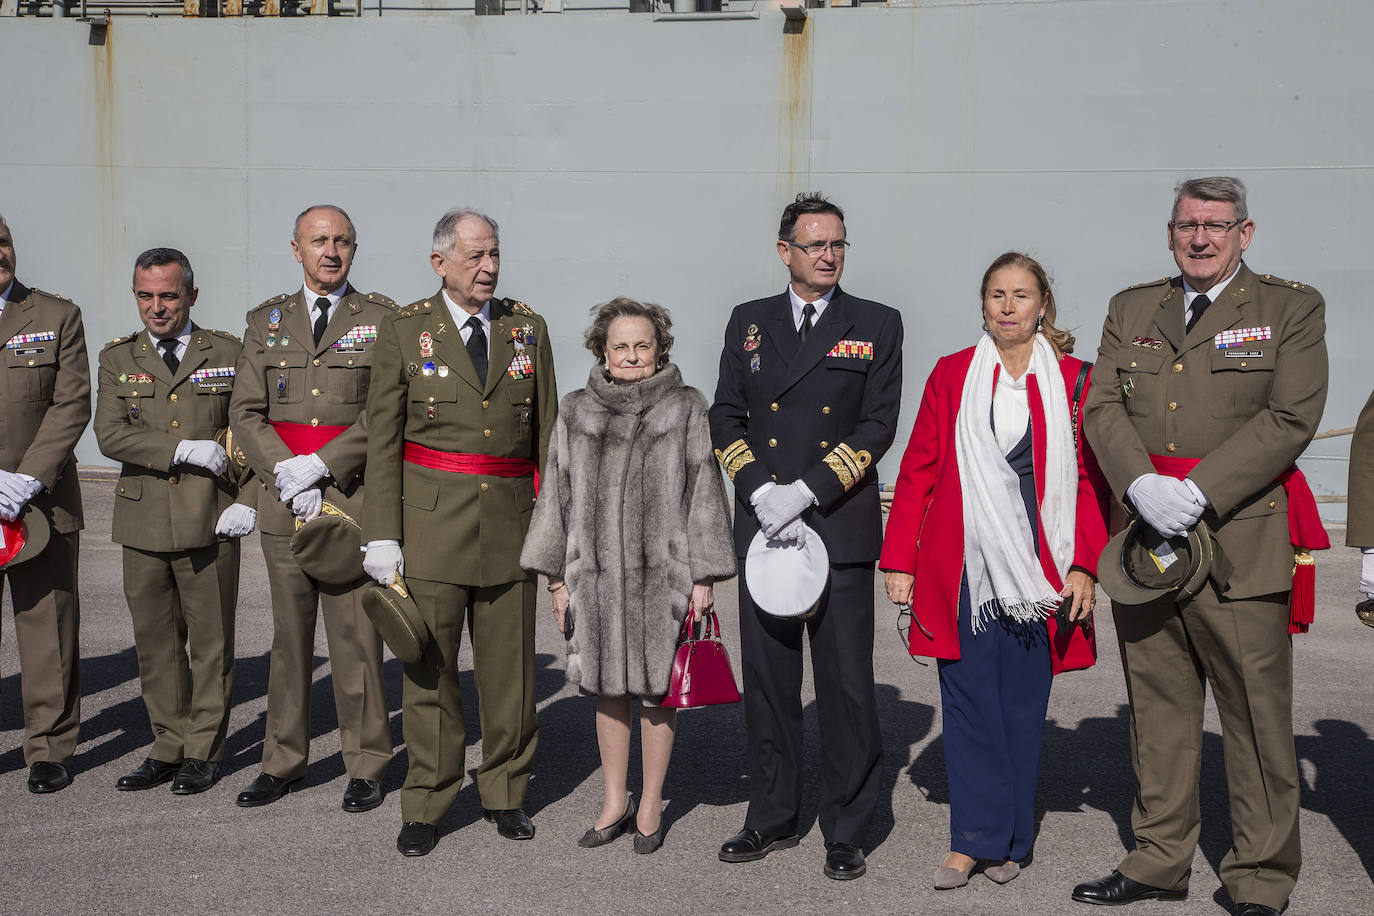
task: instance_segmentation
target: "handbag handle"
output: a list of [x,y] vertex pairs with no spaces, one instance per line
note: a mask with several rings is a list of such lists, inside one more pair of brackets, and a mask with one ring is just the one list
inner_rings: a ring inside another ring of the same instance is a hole
[[692,625],[692,618],[690,614],[685,615],[680,630],[679,642],[687,641],[694,642],[700,639],[712,639],[719,642],[721,638],[719,623],[713,608],[699,612],[699,618],[702,622],[702,629],[700,638],[695,635]]
[[1079,424],[1080,402],[1088,375],[1094,365],[1089,362],[1084,362],[1081,366],[1078,374],[1073,394],[1071,413],[1071,427],[1076,450],[1079,443]]

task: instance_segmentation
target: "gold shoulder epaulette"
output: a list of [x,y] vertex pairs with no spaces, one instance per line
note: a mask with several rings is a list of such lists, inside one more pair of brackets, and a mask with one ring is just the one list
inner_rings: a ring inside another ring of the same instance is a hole
[[203,329],[211,334],[237,343],[241,343],[241,338],[228,332],[215,329]]
[[512,299],[507,299],[506,301],[511,310],[517,313],[529,315],[538,315],[535,311],[525,303],[521,301]]
[[1285,287],[1297,290],[1304,291],[1308,288],[1305,284],[1297,281],[1292,281],[1268,274],[1260,275],[1260,281],[1273,285]]
[[395,301],[383,294],[378,292],[369,292],[366,297],[369,301],[375,302],[394,310],[399,307]]
[[59,294],[33,287],[30,291],[52,298],[71,303],[74,300]]
[[138,331],[130,334],[116,338],[105,345],[102,349],[102,351],[110,348],[114,346],[132,341],[138,336]]
[[288,299],[293,294],[287,293],[283,293],[264,301],[254,308],[255,311],[264,307],[280,303]]

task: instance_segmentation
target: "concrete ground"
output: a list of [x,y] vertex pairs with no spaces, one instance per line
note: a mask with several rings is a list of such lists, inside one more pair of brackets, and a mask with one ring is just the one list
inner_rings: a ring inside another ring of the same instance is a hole
[[[834,882],[822,876],[823,844],[815,819],[817,744],[812,687],[806,683],[808,769],[801,846],[750,864],[726,865],[716,859],[718,845],[742,825],[746,804],[743,713],[739,706],[683,712],[667,787],[669,834],[657,855],[635,856],[627,839],[590,851],[575,845],[600,810],[601,786],[593,723],[594,703],[565,686],[562,640],[542,607],[538,633],[540,745],[526,805],[539,831],[530,843],[508,843],[480,818],[480,802],[470,781],[443,826],[440,844],[427,858],[405,859],[394,850],[406,753],[401,745],[399,661],[385,663],[397,754],[386,782],[388,800],[374,812],[350,816],[339,809],[344,782],[323,631],[317,637],[312,756],[305,789],[265,808],[239,809],[233,799],[257,773],[261,751],[272,622],[257,536],[246,544],[237,631],[238,667],[223,781],[205,794],[177,798],[164,789],[118,793],[113,782],[141,762],[152,739],[140,695],[129,614],[121,592],[119,547],[109,542],[112,481],[83,472],[88,522],[82,545],[83,721],[72,786],[53,796],[26,792],[19,676],[10,603],[6,596],[0,642],[0,913],[604,913],[618,910],[673,913],[1090,913],[1067,897],[1075,882],[1107,874],[1128,842],[1132,792],[1125,693],[1110,614],[1098,614],[1101,660],[1094,669],[1058,677],[1051,700],[1040,794],[1042,818],[1034,865],[1005,887],[978,877],[959,891],[935,892],[929,881],[949,842],[936,672],[907,656],[877,581],[876,660],[886,757],[883,803],[870,840],[869,874],[856,882]],[[1374,706],[1369,687],[1374,634],[1353,615],[1359,555],[1341,545],[1318,557],[1318,620],[1311,634],[1296,638],[1295,728],[1302,775],[1304,868],[1289,913],[1374,914]],[[1205,914],[1229,911],[1215,868],[1230,844],[1221,745],[1215,712],[1208,712],[1202,785],[1204,821],[1186,904],[1138,903],[1131,913]],[[727,582],[716,593],[724,627],[738,670],[735,586]],[[463,680],[471,744],[480,744],[468,652]],[[471,774],[481,749],[467,750]]]

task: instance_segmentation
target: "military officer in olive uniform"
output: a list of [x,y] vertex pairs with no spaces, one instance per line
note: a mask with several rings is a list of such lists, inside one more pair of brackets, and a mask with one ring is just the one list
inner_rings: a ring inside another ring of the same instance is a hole
[[1130,288],[1111,299],[1085,415],[1087,433],[1115,495],[1159,533],[1173,538],[1204,519],[1234,569],[1228,578],[1214,577],[1195,598],[1177,603],[1168,595],[1140,606],[1112,606],[1131,702],[1133,760],[1138,789],[1133,814],[1135,846],[1109,877],[1078,885],[1072,897],[1082,902],[1117,904],[1148,898],[1179,899],[1186,895],[1200,823],[1198,788],[1205,688],[1212,686],[1222,725],[1234,842],[1218,871],[1240,914],[1270,914],[1283,909],[1299,873],[1299,786],[1292,727],[1292,657],[1289,601],[1294,569],[1288,495],[1281,480],[1312,438],[1322,413],[1327,389],[1324,301],[1316,289],[1252,271],[1240,260],[1254,233],[1242,182],[1225,177],[1192,179],[1179,184],[1166,238],[1182,276]]
[[437,843],[437,828],[459,792],[464,774],[464,725],[456,657],[465,619],[472,639],[483,749],[476,781],[486,816],[506,839],[532,838],[535,829],[522,808],[537,739],[534,686],[534,612],[536,581],[519,566],[520,550],[534,507],[538,469],[543,466],[557,406],[553,360],[545,322],[522,302],[494,298],[500,258],[496,223],[476,211],[457,209],[446,213],[435,227],[431,260],[444,285],[433,295],[399,310],[380,330],[368,409],[370,490],[364,520],[367,572],[384,585],[401,572],[433,638],[421,660],[405,667],[403,725],[410,763],[401,796],[403,826],[396,845],[404,855],[425,855]]
[[15,520],[30,502],[49,519],[53,533],[47,548],[37,557],[0,572],[0,588],[8,578],[14,608],[25,725],[24,758],[29,767],[28,789],[37,793],[56,792],[70,783],[67,767],[77,744],[80,710],[77,577],[79,533],[84,524],[74,449],[91,415],[89,366],[80,309],[70,301],[26,286],[15,278],[16,255],[10,227],[0,216],[0,342],[4,343],[5,363],[0,375],[0,517]]
[[133,270],[133,292],[145,330],[113,341],[100,354],[95,430],[103,455],[122,463],[113,513],[113,541],[123,545],[123,586],[132,617],[143,695],[154,735],[154,743],[142,765],[116,782],[118,790],[145,790],[172,779],[172,793],[191,794],[207,790],[217,781],[231,706],[234,657],[234,626],[240,567],[240,540],[254,528],[257,486],[238,492],[220,479],[230,460],[217,438],[228,428],[228,406],[241,347],[236,336],[195,326],[189,316],[198,294],[189,260],[177,249],[154,248],[139,255]]
[[1365,601],[1361,602],[1361,619],[1374,625],[1374,392],[1361,412],[1351,441],[1348,480],[1348,506],[1346,540],[1347,546],[1362,548],[1362,565],[1358,588],[1365,596]]
[[392,743],[382,675],[381,639],[361,607],[362,591],[368,584],[358,561],[358,582],[343,587],[317,581],[301,571],[289,547],[298,520],[319,515],[324,499],[353,519],[362,519],[367,432],[364,411],[378,326],[395,310],[393,301],[378,293],[361,293],[347,282],[356,247],[356,230],[344,210],[331,205],[312,206],[297,217],[291,246],[305,273],[302,290],[270,299],[250,312],[229,413],[234,435],[265,490],[259,504],[261,537],[273,603],[274,632],[270,666],[266,730],[261,773],[236,801],[243,808],[274,803],[299,784],[306,773],[310,736],[310,702],[317,607],[322,608],[345,768],[350,778],[342,802],[345,812],[362,812],[382,804],[380,781],[391,759]]
[[743,829],[721,846],[720,860],[745,863],[796,844],[801,800],[803,630],[809,634],[819,716],[823,780],[819,819],[827,850],[823,873],[834,880],[858,879],[866,872],[864,846],[881,795],[882,751],[873,675],[874,567],[881,550],[882,524],[876,474],[868,472],[893,443],[901,397],[903,324],[895,308],[849,295],[838,286],[847,245],[843,211],[819,194],[802,194],[784,210],[775,248],[791,279],[784,293],[736,306],[727,326],[710,426],[716,454],[735,487],[735,547],[743,570],[750,543],[760,528],[768,537],[796,541],[808,524],[825,543],[830,563],[830,586],[810,620],[774,618],[756,607],[743,575],[739,579],[742,663],[750,777],[749,804]]

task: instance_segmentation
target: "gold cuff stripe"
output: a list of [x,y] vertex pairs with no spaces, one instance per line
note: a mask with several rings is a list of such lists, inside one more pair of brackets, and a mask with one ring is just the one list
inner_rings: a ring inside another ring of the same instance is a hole
[[824,457],[824,461],[836,475],[845,491],[852,489],[863,477],[872,460],[871,454],[865,450],[856,451],[844,443],[840,443]]
[[740,469],[755,460],[747,442],[743,439],[739,439],[722,449],[715,449],[715,456],[732,482]]

